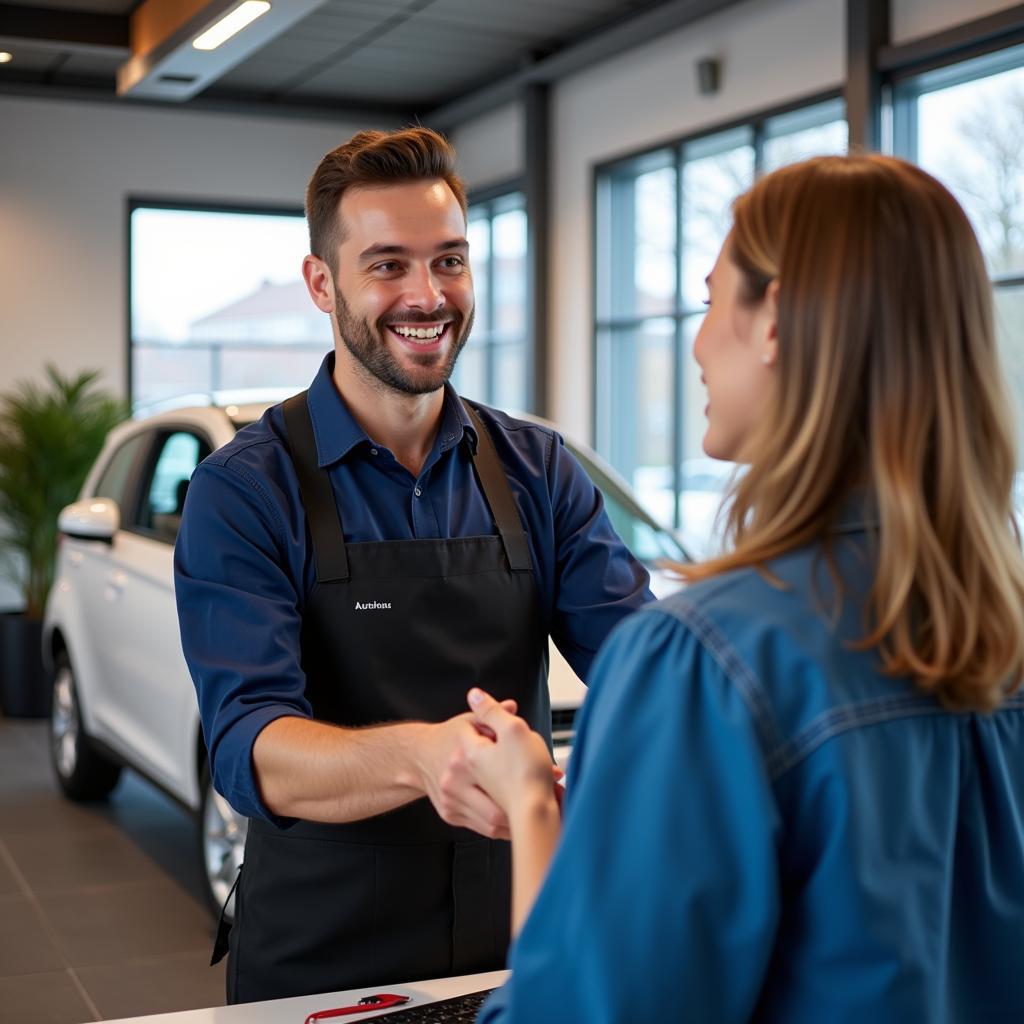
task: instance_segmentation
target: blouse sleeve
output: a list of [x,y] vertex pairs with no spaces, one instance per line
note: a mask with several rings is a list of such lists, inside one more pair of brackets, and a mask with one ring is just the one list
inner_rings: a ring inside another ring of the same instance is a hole
[[773,946],[780,906],[777,860],[779,817],[752,718],[740,691],[680,619],[656,605],[621,624],[599,655],[571,763],[563,837],[538,900],[510,955],[511,979],[486,1005],[479,1020],[485,1024],[556,1021],[608,1024],[651,1018],[727,1024],[748,1020],[755,1006]]

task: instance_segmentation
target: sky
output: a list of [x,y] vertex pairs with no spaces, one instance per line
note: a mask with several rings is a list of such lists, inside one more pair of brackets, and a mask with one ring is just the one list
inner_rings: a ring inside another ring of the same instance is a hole
[[300,279],[302,261],[308,250],[308,236],[304,217],[182,211],[140,208],[132,212],[132,332],[134,339],[184,341],[192,322],[256,290],[262,282],[283,283]]

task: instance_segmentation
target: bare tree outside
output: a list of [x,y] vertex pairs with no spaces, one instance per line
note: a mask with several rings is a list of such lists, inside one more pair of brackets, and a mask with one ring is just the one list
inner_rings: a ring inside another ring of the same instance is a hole
[[1024,271],[1024,82],[1006,89],[1001,102],[979,102],[957,122],[956,142],[967,147],[968,160],[962,155],[951,155],[945,178],[969,211],[993,276]]
[[994,285],[994,300],[998,341],[1005,376],[1017,422],[1018,465],[1024,464],[1024,287],[1005,278],[1024,275],[1024,69],[1017,68],[921,95],[918,101],[919,145],[922,166],[945,182],[964,205],[979,238]]

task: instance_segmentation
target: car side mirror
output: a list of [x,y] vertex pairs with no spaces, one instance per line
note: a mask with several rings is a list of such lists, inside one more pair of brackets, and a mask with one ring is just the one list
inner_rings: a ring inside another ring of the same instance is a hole
[[93,540],[111,543],[120,526],[120,515],[117,503],[113,499],[99,497],[79,501],[65,507],[58,516],[58,528],[60,533],[70,538],[81,540]]

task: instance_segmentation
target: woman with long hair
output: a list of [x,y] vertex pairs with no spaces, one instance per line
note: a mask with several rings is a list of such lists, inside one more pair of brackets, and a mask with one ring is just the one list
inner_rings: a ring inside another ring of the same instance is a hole
[[711,456],[747,464],[729,496],[725,555],[678,569],[690,585],[620,624],[605,644],[581,718],[570,768],[564,825],[551,792],[549,754],[539,737],[480,690],[469,694],[482,731],[463,751],[479,783],[508,813],[513,843],[515,930],[511,980],[482,1011],[486,1022],[775,1021],[796,1024],[1022,1021],[1024,1015],[1024,564],[1012,506],[1015,459],[1011,421],[996,350],[990,289],[980,249],[964,212],[942,184],[909,163],[874,155],[814,158],[767,175],[734,204],[734,224],[708,280],[709,308],[693,349],[709,395],[704,450]]

